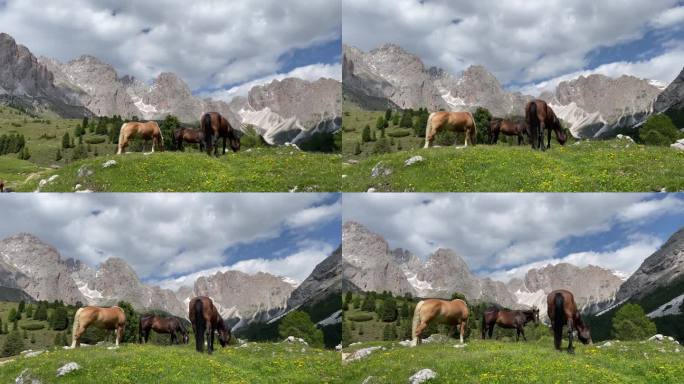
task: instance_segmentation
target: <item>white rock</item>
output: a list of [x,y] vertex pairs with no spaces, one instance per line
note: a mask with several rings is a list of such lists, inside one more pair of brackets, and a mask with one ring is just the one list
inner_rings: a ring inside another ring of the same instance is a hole
[[57,179],[58,177],[59,179],[59,175],[52,175],[52,176],[48,178],[47,182],[50,183]]
[[74,189],[75,191],[80,189],[82,186],[81,184],[76,184],[74,187]]
[[298,190],[298,186],[293,187],[295,188],[289,189],[290,194],[291,193],[293,193],[297,191]]
[[647,339],[650,341],[662,341],[664,338],[665,337],[661,334],[657,334]]
[[87,190],[78,190],[74,192],[76,193],[93,193],[93,191],[89,189],[85,189]]
[[467,344],[465,343],[463,344],[458,344],[454,345],[454,348],[463,348],[467,346]]
[[70,362],[57,369],[57,377],[60,377],[65,375],[70,372],[77,370],[81,368],[79,364],[75,362]]
[[30,351],[24,354],[24,357],[27,358],[35,357],[40,355],[44,353],[46,351],[42,350],[37,350],[39,351]]
[[675,143],[671,144],[671,147],[675,149],[684,151],[684,139],[679,139],[681,140],[677,140]]
[[108,168],[117,164],[117,161],[112,159],[113,160],[109,160],[104,163],[103,163],[102,167],[104,168]]
[[603,344],[596,347],[599,348],[609,347],[613,345],[611,341],[608,341]]
[[349,176],[345,174],[344,174],[340,176],[342,177],[340,178],[346,178]]
[[408,380],[410,384],[419,384],[431,379],[435,379],[437,377],[437,373],[433,371],[430,369],[422,369],[409,378],[409,380]]
[[412,341],[410,340],[404,340],[402,341],[401,341],[397,344],[404,346],[410,346],[408,347],[412,346]]
[[370,384],[372,382],[373,378],[373,376],[369,376],[361,383],[364,384]]
[[615,137],[620,140],[627,140],[631,142],[634,142],[634,140],[629,136],[621,134],[619,134]]
[[382,176],[388,176],[392,174],[393,172],[391,168],[385,166],[382,162],[378,162],[373,168],[371,171],[371,177],[374,178]]
[[374,351],[382,349],[382,348],[378,346],[373,346],[375,347],[371,347],[360,349],[348,355],[344,361],[346,362],[350,362],[354,361],[359,360],[368,356]]
[[16,377],[14,383],[17,384],[41,384],[41,381],[32,377],[28,368],[27,368],[23,370],[22,371],[18,377]]
[[376,188],[371,187],[371,189],[370,187],[367,191],[368,193],[372,193],[377,192]]
[[337,351],[341,351],[342,350],[342,346],[343,345],[339,344],[335,346],[335,350]]
[[406,166],[410,166],[416,163],[423,162],[425,159],[421,156],[413,156],[405,161],[404,164]]

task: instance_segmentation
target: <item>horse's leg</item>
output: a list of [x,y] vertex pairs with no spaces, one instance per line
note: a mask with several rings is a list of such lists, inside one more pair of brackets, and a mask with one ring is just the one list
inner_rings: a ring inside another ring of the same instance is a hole
[[460,330],[460,343],[463,344],[464,342],[464,335],[465,331],[466,321],[462,320],[461,319]]
[[551,129],[548,129],[547,132],[547,148],[550,149],[551,145],[550,147],[551,139]]
[[491,324],[488,329],[488,335],[490,340],[492,339],[494,327],[495,327],[495,324]]
[[214,341],[215,331],[212,327],[211,329],[210,336],[209,335],[210,341],[210,349],[208,349],[208,353],[210,354],[212,353],[214,348],[213,349]]
[[416,339],[416,345],[417,345],[421,344],[422,338],[421,340],[421,335],[427,326],[428,325],[427,322],[421,321],[418,326],[417,326],[415,331]]
[[80,339],[83,333],[85,332],[86,328],[82,325],[80,325],[77,330],[72,337],[73,337],[72,348],[79,348],[80,346]]
[[540,122],[539,135],[539,141],[541,150],[544,151],[546,150],[544,143],[544,136],[545,128],[545,124],[544,122]]
[[521,334],[524,341],[526,342],[527,340],[525,336],[524,329],[524,327],[522,326],[520,326],[520,334]]
[[223,140],[223,153],[221,154],[225,155],[226,149],[226,138],[224,135]]
[[117,154],[121,154],[125,153],[125,149],[128,143],[128,135],[124,134],[124,136],[123,134],[120,141],[118,144],[118,149]]
[[572,344],[573,342],[573,334],[574,328],[573,319],[570,317],[568,317],[568,336],[569,342],[568,349],[568,353],[573,354],[574,354],[574,348]]
[[176,338],[175,331],[171,331],[170,333],[171,345],[175,344],[176,342]]

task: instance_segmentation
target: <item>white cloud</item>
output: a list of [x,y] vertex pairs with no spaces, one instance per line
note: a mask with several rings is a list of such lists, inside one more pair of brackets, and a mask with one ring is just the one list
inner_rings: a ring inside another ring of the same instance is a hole
[[487,276],[497,280],[506,282],[513,278],[523,278],[527,271],[533,268],[542,268],[548,265],[555,265],[561,263],[568,263],[580,267],[584,267],[591,265],[602,267],[614,271],[623,276],[628,276],[635,272],[641,264],[645,258],[654,253],[662,245],[663,241],[659,238],[648,236],[639,236],[623,247],[614,250],[602,251],[587,251],[574,253],[558,258],[552,258],[525,264],[513,268],[491,272],[486,274]]
[[219,272],[224,272],[230,270],[235,270],[250,274],[254,274],[258,272],[269,273],[276,276],[287,277],[298,282],[302,282],[313,270],[316,266],[333,252],[332,245],[324,243],[313,242],[300,249],[296,253],[280,258],[271,259],[261,258],[257,258],[240,261],[231,265],[206,269],[179,277],[170,279],[166,279],[154,282],[164,288],[176,290],[183,286],[192,286],[196,279],[202,276],[208,276],[213,275]]
[[[91,196],[68,194],[28,195],[12,195],[0,200],[0,210],[4,213],[0,224],[0,238],[19,232],[30,232],[57,248],[64,258],[74,257],[94,266],[111,257],[119,257],[127,261],[142,278],[160,278],[222,266],[226,261],[226,249],[239,245],[250,245],[264,240],[277,239],[287,230],[294,239],[282,239],[284,245],[286,241],[298,242],[311,234],[301,230],[306,226],[322,225],[339,216],[338,202],[329,200],[330,194],[183,194],[163,193],[159,194],[99,194]],[[302,214],[309,219],[296,221],[299,227],[291,225],[291,218],[310,209],[330,212],[318,215]]]
[[341,215],[342,206],[340,201],[330,205],[323,205],[311,208],[308,208],[297,212],[287,219],[287,224],[293,228],[298,228],[309,227],[318,223],[328,221]]
[[325,78],[341,81],[341,64],[323,64],[319,63],[296,68],[289,72],[270,75],[235,86],[225,90],[219,90],[205,93],[201,96],[219,100],[229,101],[238,96],[247,96],[249,90],[255,86],[268,84],[276,80],[281,80],[293,77],[310,81],[314,81]]
[[[350,194],[344,196],[343,221],[354,220],[360,222],[387,239],[391,247],[406,248],[423,259],[440,247],[451,248],[462,256],[473,270],[506,270],[536,262],[545,262],[559,257],[560,241],[569,238],[603,233],[617,224],[628,226],[631,220],[655,219],[666,213],[677,214],[670,207],[684,203],[684,196],[666,196],[663,202],[644,203],[648,195],[632,194],[491,194],[482,193],[478,194]],[[647,246],[654,243],[646,241]]]
[[624,75],[629,75],[644,79],[654,79],[662,82],[668,84],[675,79],[682,69],[682,63],[684,63],[684,45],[678,45],[667,52],[661,55],[646,60],[631,62],[623,61],[604,64],[590,70],[586,70],[578,71],[566,74],[547,80],[536,83],[525,85],[516,89],[526,94],[537,96],[544,91],[554,91],[557,85],[562,82],[593,74],[600,74],[614,78]]
[[37,0],[8,0],[0,13],[0,24],[3,30],[31,49],[35,54],[48,56],[67,61],[84,54],[91,54],[113,65],[121,75],[130,74],[147,81],[165,71],[177,73],[194,88],[217,88],[278,72],[283,64],[283,59],[297,49],[306,49],[337,40],[340,36],[340,3],[327,0],[296,0],[208,1],[158,0],[154,1],[70,0],[41,1]]
[[[586,68],[588,54],[603,47],[610,47],[641,39],[649,28],[669,28],[680,19],[676,0],[571,1],[520,0],[502,1],[437,0],[421,2],[410,0],[382,0],[370,2],[363,0],[343,0],[342,14],[343,22],[343,41],[367,51],[388,42],[396,43],[421,57],[428,66],[439,66],[455,74],[473,64],[483,64],[504,83],[530,83]],[[663,82],[667,79],[653,77]],[[676,67],[681,70],[681,61]]]
[[658,15],[652,20],[651,24],[658,28],[662,28],[676,26],[681,26],[684,22],[684,6],[680,6],[668,9],[664,11]]

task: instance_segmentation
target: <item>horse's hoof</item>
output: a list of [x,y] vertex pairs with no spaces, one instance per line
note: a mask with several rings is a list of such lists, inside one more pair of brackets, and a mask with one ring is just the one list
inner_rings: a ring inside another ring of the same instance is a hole
[[570,354],[574,355],[575,353],[574,349],[568,349],[568,354]]

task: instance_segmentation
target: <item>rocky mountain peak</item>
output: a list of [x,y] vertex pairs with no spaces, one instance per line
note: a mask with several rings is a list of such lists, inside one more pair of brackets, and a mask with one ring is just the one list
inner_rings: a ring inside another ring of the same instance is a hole
[[315,267],[311,274],[292,292],[287,302],[288,309],[293,309],[305,304],[309,305],[313,305],[320,301],[325,299],[331,295],[342,293],[342,248],[340,246],[330,255]]
[[635,297],[637,298],[642,297],[660,287],[667,286],[679,281],[684,277],[684,228],[682,228],[675,233],[654,253],[645,259],[637,271],[628,278],[620,288],[615,299],[620,301]]
[[664,112],[671,109],[680,111],[684,110],[684,67],[682,70],[672,83],[657,97],[654,106],[655,112]]

